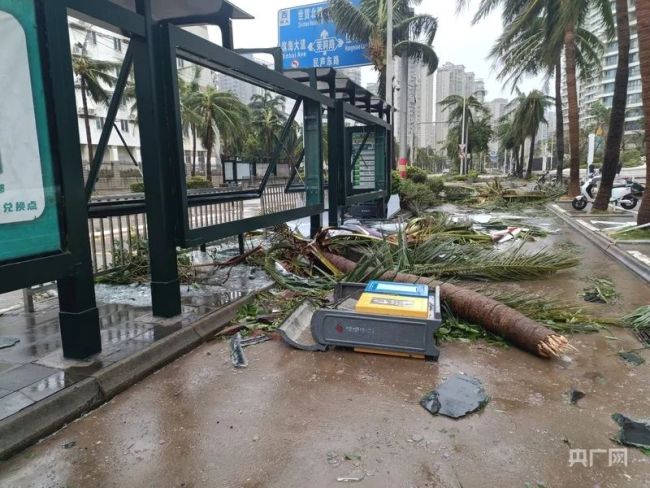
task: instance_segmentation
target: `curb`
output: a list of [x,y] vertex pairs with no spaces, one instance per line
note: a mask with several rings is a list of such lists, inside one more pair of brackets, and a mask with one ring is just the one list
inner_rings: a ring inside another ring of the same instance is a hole
[[604,252],[618,261],[638,276],[647,283],[650,283],[650,266],[645,264],[628,252],[617,247],[616,242],[610,240],[591,229],[591,225],[582,221],[573,219],[566,211],[555,204],[548,204],[546,207],[556,216],[562,220],[573,229],[585,237]]
[[5,460],[9,457],[62,427],[67,423],[96,408],[153,372],[208,340],[217,332],[225,327],[235,316],[240,307],[255,297],[258,291],[239,299],[209,314],[190,326],[182,329],[125,358],[58,392],[22,410],[0,422],[0,460]]

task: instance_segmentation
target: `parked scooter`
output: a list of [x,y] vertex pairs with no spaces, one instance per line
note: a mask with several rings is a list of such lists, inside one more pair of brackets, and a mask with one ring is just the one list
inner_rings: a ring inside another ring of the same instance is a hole
[[[624,183],[615,184],[612,189],[612,194],[609,202],[618,205],[627,210],[632,210],[637,206],[638,202],[643,196],[645,190],[644,186],[630,179],[625,179]],[[596,188],[602,177],[599,170],[591,165],[589,174],[581,186],[581,194],[573,199],[572,204],[573,208],[580,211],[584,210],[589,203],[593,203],[595,199]]]

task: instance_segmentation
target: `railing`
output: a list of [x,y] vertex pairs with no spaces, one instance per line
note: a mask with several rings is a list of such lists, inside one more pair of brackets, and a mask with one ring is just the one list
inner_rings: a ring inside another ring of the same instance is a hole
[[299,208],[305,206],[305,192],[293,192],[287,193],[285,192],[286,186],[285,184],[281,185],[267,185],[262,195],[261,200],[262,214],[274,213]]
[[[138,210],[136,205],[132,210],[124,210],[123,215],[103,216],[90,216],[88,224],[94,274],[102,274],[124,265],[127,258],[143,249],[143,242],[148,238],[147,229],[147,219],[143,209]],[[243,219],[244,205],[242,201],[234,202],[213,203],[201,204],[188,207],[191,228],[198,228]]]

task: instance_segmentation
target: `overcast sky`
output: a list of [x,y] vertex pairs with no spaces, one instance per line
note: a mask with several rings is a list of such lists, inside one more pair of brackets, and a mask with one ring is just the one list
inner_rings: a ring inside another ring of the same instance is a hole
[[[471,25],[471,13],[464,12],[459,17],[456,13],[455,0],[424,0],[417,13],[427,13],[438,18],[439,26],[434,46],[441,65],[447,62],[464,65],[468,71],[472,71],[486,82],[488,100],[499,97],[511,98],[511,89],[503,87],[501,82],[496,79],[491,60],[486,59],[490,49],[501,32],[502,28],[498,11],[475,26]],[[254,16],[256,20],[242,21],[235,21],[235,48],[277,46],[277,11],[282,8],[314,3],[308,0],[229,0],[234,4]],[[543,89],[543,80],[533,79],[521,84],[520,89],[527,91],[535,88]],[[371,81],[376,76],[373,71],[364,69],[364,82]]]

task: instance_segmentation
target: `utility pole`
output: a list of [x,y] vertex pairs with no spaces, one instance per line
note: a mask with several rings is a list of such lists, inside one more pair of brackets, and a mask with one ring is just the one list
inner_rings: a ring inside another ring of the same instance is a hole
[[399,160],[398,164],[401,178],[406,178],[407,174],[408,158],[408,85],[408,56],[404,52],[400,59],[400,104],[401,118],[400,116]]
[[393,0],[387,0],[387,30],[386,53],[386,95],[385,95],[388,105],[393,106],[393,81],[394,75],[393,52]]

